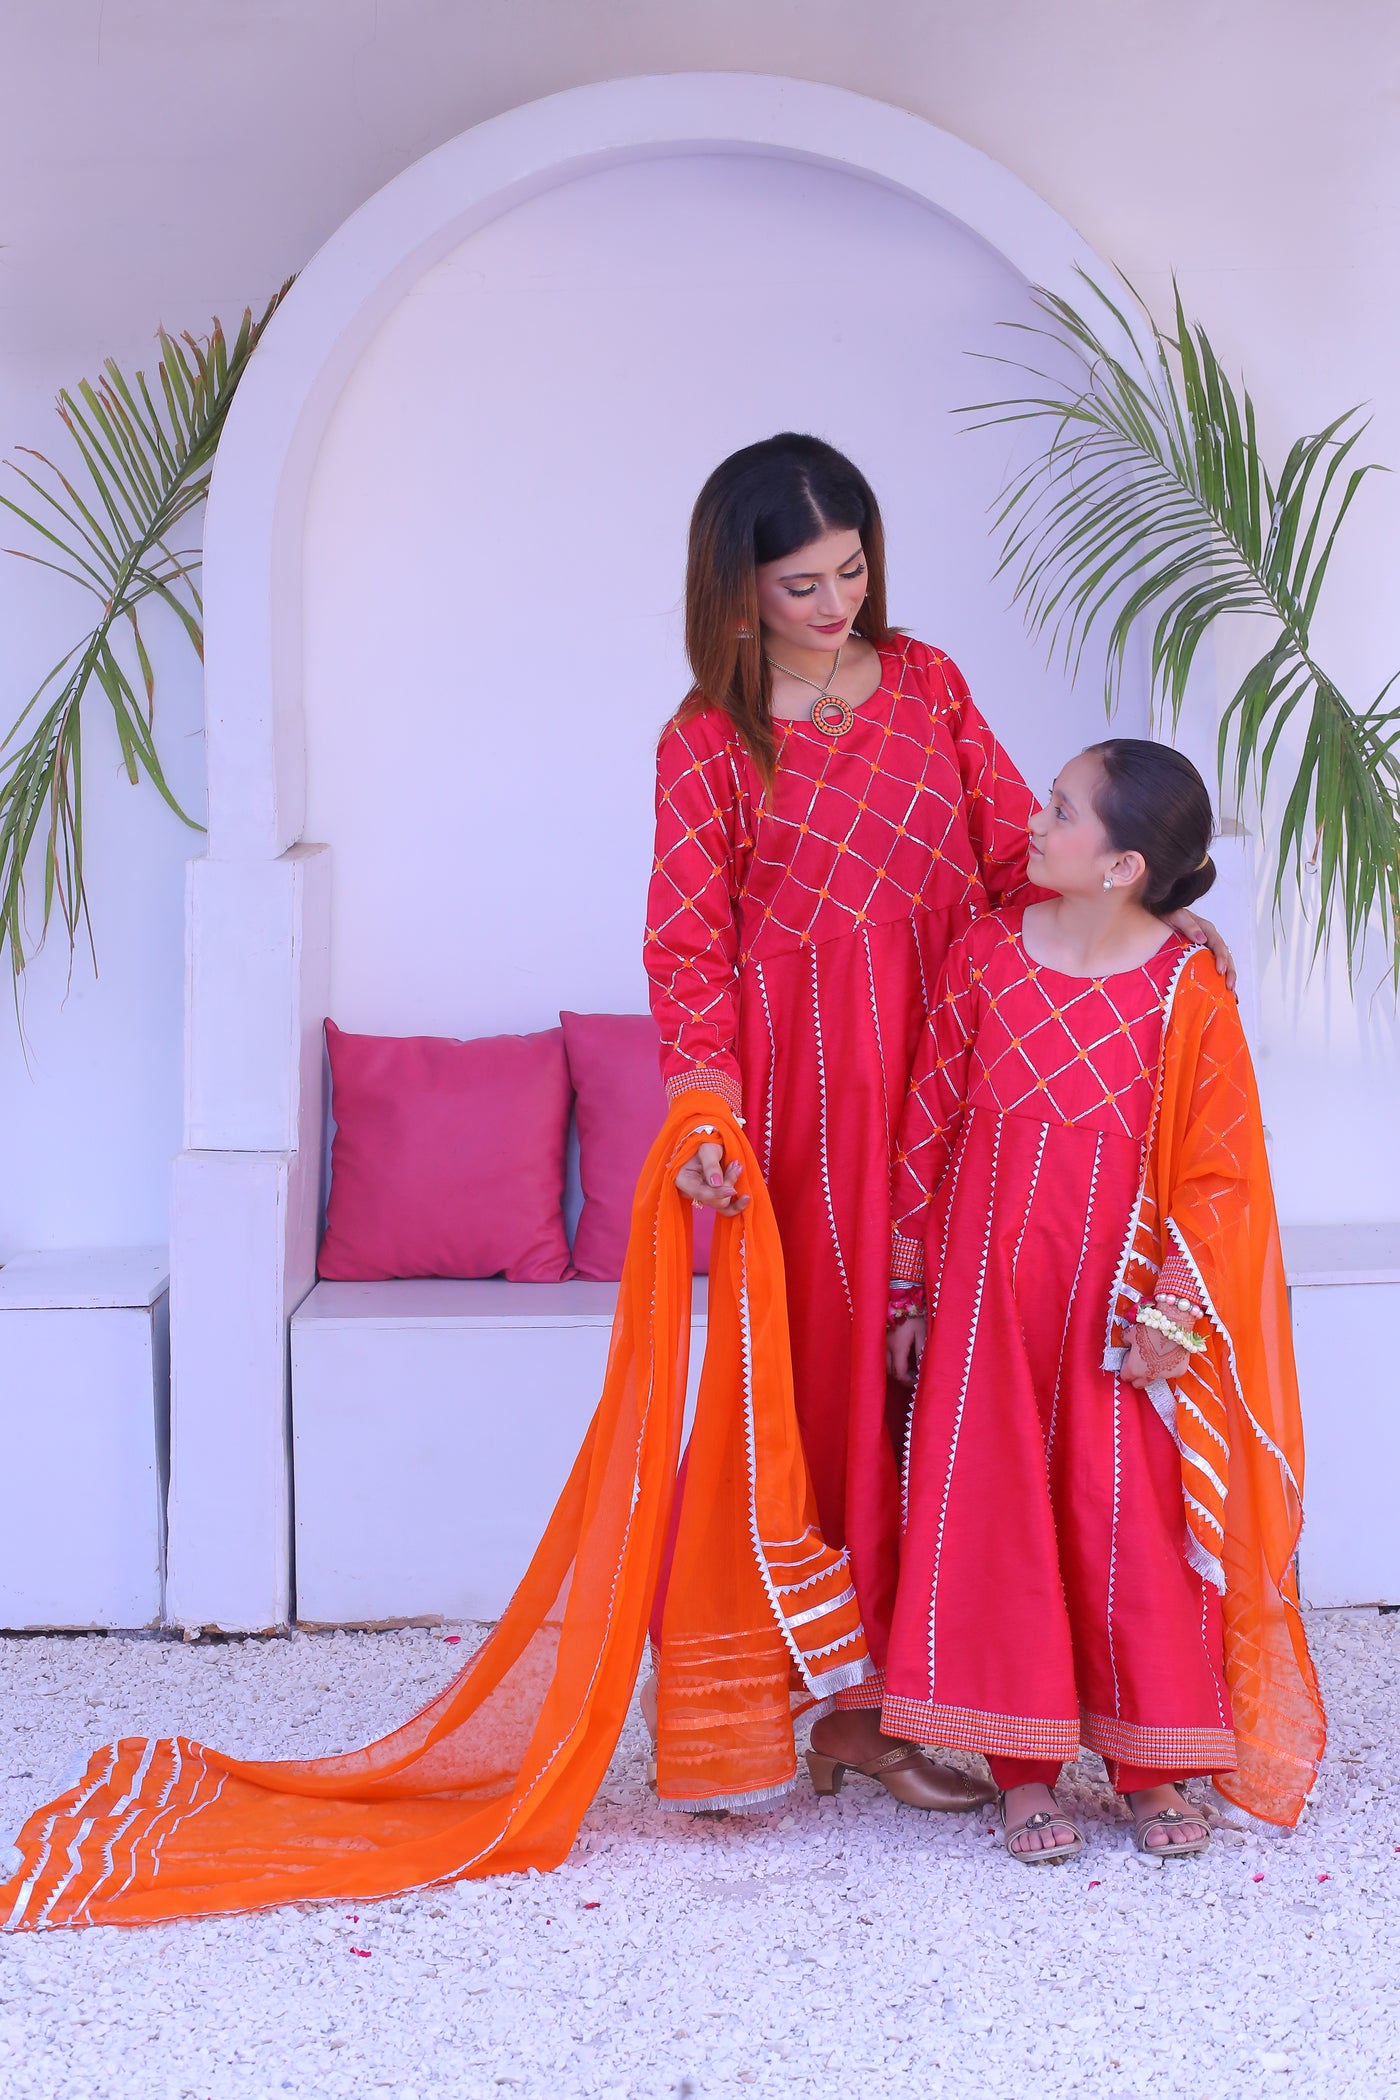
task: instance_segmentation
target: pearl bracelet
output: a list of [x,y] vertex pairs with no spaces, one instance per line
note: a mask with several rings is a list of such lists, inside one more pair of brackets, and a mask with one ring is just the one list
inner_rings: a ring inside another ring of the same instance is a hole
[[1193,1333],[1174,1322],[1152,1305],[1142,1305],[1136,1314],[1136,1322],[1160,1332],[1177,1346],[1192,1355],[1203,1352],[1207,1345],[1205,1337]]
[[1197,1301],[1185,1297],[1164,1292],[1157,1292],[1153,1301],[1158,1307],[1173,1307],[1187,1315],[1198,1316],[1202,1309]]

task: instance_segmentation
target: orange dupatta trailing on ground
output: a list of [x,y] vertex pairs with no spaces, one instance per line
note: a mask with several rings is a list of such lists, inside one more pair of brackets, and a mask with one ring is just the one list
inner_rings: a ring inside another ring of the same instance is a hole
[[557,1865],[566,1855],[611,1759],[633,1692],[675,1489],[687,1381],[692,1282],[692,1212],[673,1184],[702,1120],[742,1162],[752,1202],[739,1221],[718,1220],[710,1274],[710,1327],[663,1628],[657,1793],[670,1806],[752,1805],[786,1791],[796,1776],[789,1684],[809,1706],[871,1671],[844,1557],[819,1540],[793,1405],[781,1248],[757,1159],[721,1098],[696,1092],[673,1108],[640,1178],[602,1400],[540,1546],[503,1619],[452,1684],[394,1733],[359,1751],[317,1760],[259,1763],[233,1759],[185,1738],[128,1739],[94,1753],[80,1782],[26,1821],[0,1891],[0,1930],[144,1922],[314,1900],[369,1900],[444,1881]]
[[1208,1346],[1178,1379],[1146,1390],[1181,1451],[1188,1557],[1222,1593],[1226,1676],[1233,1708],[1238,1767],[1215,1778],[1216,1789],[1252,1814],[1276,1824],[1296,1825],[1325,1746],[1326,1721],[1299,1611],[1294,1560],[1302,1522],[1303,1439],[1284,1268],[1255,1081],[1235,1001],[1204,951],[1193,951],[1180,965],[1169,1006],[1145,1176],[1111,1307],[1105,1368],[1116,1368],[1124,1351],[1113,1347],[1116,1322],[1130,1323],[1169,1251],[1183,1255],[1193,1269],[1209,1321]]

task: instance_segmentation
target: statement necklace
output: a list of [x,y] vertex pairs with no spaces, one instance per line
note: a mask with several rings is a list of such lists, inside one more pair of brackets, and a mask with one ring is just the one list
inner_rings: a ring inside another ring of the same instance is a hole
[[825,681],[819,683],[767,656],[766,660],[770,666],[814,688],[817,695],[811,706],[810,719],[815,727],[834,737],[844,735],[853,725],[855,718],[854,710],[848,702],[828,690],[838,673],[844,647],[838,649],[831,671]]

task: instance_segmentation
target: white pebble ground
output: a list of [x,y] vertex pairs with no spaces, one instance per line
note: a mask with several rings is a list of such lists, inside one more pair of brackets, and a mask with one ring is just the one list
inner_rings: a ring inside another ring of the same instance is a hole
[[[1331,1752],[1299,1831],[1277,1833],[1227,1809],[1208,1857],[1159,1869],[1134,1858],[1095,1759],[1084,1758],[1070,1789],[1088,1819],[1089,1852],[1076,1864],[1030,1872],[1003,1856],[988,1817],[920,1816],[857,1778],[837,1802],[817,1802],[804,1779],[791,1806],[768,1815],[697,1820],[661,1813],[646,1792],[635,1718],[570,1860],[555,1874],[473,1883],[354,1911],[342,1904],[162,1927],[9,1937],[0,1942],[0,2094],[73,2100],[498,2100],[498,2096],[806,2095],[999,2096],[1146,2094],[1225,2100],[1265,2094],[1392,2100],[1400,2084],[1400,1619],[1357,1611],[1310,1619],[1332,1720]],[[459,1668],[475,1630],[441,1629],[183,1644],[154,1638],[41,1636],[0,1641],[0,1832],[57,1789],[77,1750],[122,1735],[183,1731],[242,1754],[304,1756],[347,1747],[383,1732]]]

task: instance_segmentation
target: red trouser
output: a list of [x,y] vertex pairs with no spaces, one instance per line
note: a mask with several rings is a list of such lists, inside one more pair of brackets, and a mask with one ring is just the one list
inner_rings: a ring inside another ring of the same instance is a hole
[[[1053,1788],[1060,1779],[1062,1766],[1058,1761],[989,1756],[987,1761],[994,1784],[1003,1791],[1023,1785],[1038,1784]],[[1116,1792],[1127,1794],[1169,1784],[1179,1784],[1188,1778],[1200,1775],[1179,1770],[1157,1770],[1129,1765],[1119,1761],[1114,1766]]]

